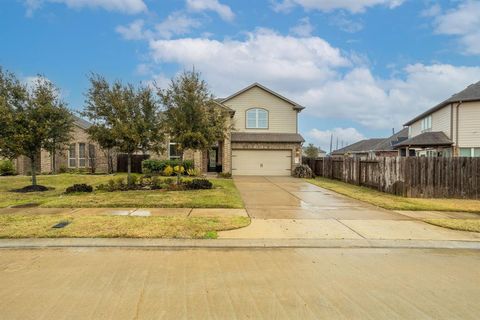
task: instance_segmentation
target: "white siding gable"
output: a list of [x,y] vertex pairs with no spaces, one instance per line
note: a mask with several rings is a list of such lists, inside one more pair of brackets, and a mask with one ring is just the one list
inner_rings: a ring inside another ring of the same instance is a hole
[[[297,133],[297,111],[293,109],[293,105],[282,99],[260,88],[255,86],[244,92],[243,92],[227,101],[223,104],[235,110],[235,115],[233,119],[234,123],[233,123],[235,131],[244,132],[261,132],[284,133]],[[268,129],[246,129],[246,114],[247,110],[252,108],[261,108],[268,111]]]

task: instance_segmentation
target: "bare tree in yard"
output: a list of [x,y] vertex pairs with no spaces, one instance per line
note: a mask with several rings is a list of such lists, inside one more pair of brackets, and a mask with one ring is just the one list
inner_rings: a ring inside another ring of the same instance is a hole
[[194,70],[184,72],[172,80],[167,89],[158,89],[158,94],[160,97],[165,110],[163,119],[169,135],[170,139],[176,143],[180,153],[181,161],[183,161],[183,151],[188,149],[195,150],[207,150],[220,140],[223,140],[228,129],[226,120],[228,116],[227,112],[215,105],[212,94],[209,90],[206,82],[200,78],[200,74]]
[[164,133],[161,125],[159,109],[159,104],[149,86],[137,88],[130,84],[125,85],[118,81],[111,84],[100,75],[93,75],[89,78],[91,86],[86,95],[86,103],[83,114],[94,124],[87,131],[93,140],[98,142],[103,147],[114,148],[120,152],[127,154],[127,160],[128,184],[131,184],[131,161],[133,153],[146,151],[161,152],[164,146]]
[[319,155],[319,148],[315,146],[311,143],[309,143],[308,146],[304,147],[304,154],[305,154],[307,158],[317,158]]
[[0,70],[0,154],[6,157],[15,158],[22,155],[30,159],[31,164],[32,184],[33,188],[37,185],[36,172],[38,168],[38,157],[42,148],[51,151],[58,147],[59,143],[68,141],[73,123],[72,116],[64,103],[60,101],[57,89],[49,80],[39,76],[30,91],[13,74]]

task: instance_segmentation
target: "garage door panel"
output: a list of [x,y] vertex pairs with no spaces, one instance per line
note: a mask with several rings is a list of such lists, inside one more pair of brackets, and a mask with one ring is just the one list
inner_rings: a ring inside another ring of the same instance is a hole
[[232,173],[235,175],[260,175],[283,176],[291,176],[291,150],[232,150]]

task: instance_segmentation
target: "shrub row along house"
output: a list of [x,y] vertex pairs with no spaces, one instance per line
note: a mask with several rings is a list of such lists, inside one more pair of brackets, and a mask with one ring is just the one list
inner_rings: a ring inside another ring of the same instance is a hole
[[462,91],[454,95],[404,124],[405,128],[392,137],[385,139],[370,139],[361,141],[341,149],[332,152],[332,156],[348,156],[364,158],[373,158],[377,156],[417,156],[440,157],[480,157],[480,82],[469,86]]
[[[298,132],[298,114],[305,108],[298,104],[271,90],[257,83],[255,83],[225,98],[215,100],[215,106],[228,110],[230,128],[224,140],[218,142],[206,151],[198,151],[186,150],[183,156],[184,160],[193,160],[196,168],[203,172],[218,172],[231,173],[235,175],[266,175],[289,176],[294,168],[301,163],[302,144],[304,140]],[[62,170],[80,170],[96,172],[107,172],[108,168],[109,157],[106,150],[102,150],[97,143],[92,142],[86,131],[91,124],[81,118],[75,117],[73,139],[65,151],[58,153],[55,158],[56,167]],[[181,158],[174,141],[169,141],[163,154],[138,155],[138,159],[150,158],[155,159],[174,159]],[[48,173],[52,171],[52,158],[47,151],[42,150],[38,157],[39,161],[37,167],[39,172]],[[30,164],[28,159],[22,156],[15,160],[16,171],[20,174],[28,174],[30,170]],[[122,168],[118,165],[122,155],[114,155],[115,160],[111,165],[114,172]]]

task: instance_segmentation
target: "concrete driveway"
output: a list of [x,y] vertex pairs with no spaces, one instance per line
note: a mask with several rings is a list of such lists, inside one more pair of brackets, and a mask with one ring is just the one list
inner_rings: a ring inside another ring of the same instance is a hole
[[275,239],[376,239],[399,240],[465,240],[480,241],[480,233],[455,231],[427,224],[414,216],[382,209],[338,194],[311,184],[302,179],[287,177],[253,177],[241,176],[233,179],[241,195],[248,213],[252,220],[251,225],[245,228],[219,233],[220,238]]
[[241,194],[248,213],[252,218],[265,219],[377,219],[399,220],[408,218],[400,214],[369,205],[365,203],[343,196],[331,191],[318,187],[303,180],[290,177],[251,177],[244,176],[234,178],[235,184]]

